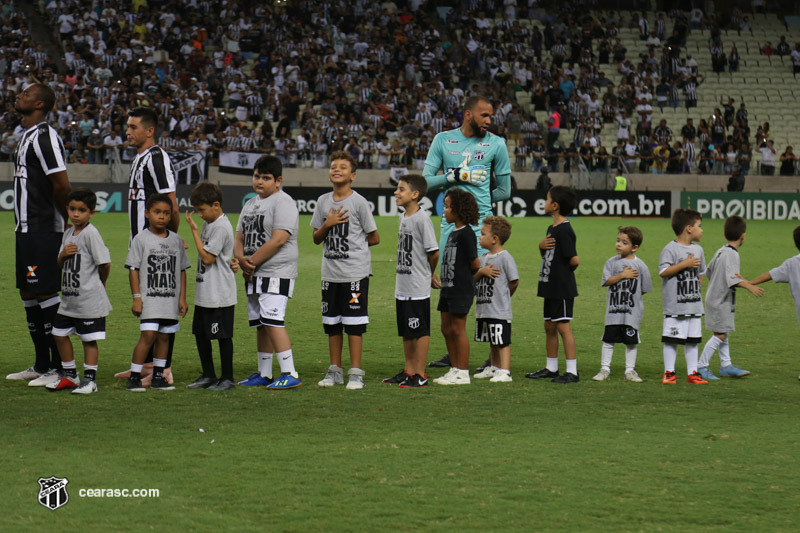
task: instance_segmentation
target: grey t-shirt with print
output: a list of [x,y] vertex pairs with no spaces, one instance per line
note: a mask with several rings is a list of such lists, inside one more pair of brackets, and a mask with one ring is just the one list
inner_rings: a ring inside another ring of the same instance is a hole
[[621,273],[626,267],[638,271],[637,278],[623,279],[608,288],[607,301],[605,319],[605,325],[625,325],[639,330],[643,316],[643,294],[647,293],[652,291],[652,282],[649,270],[645,263],[637,257],[623,258],[618,255],[607,260],[604,267],[601,282],[604,287],[608,279]]
[[216,257],[215,261],[208,265],[203,263],[202,258],[198,255],[195,297],[195,305],[207,308],[216,308],[234,306],[237,302],[237,292],[235,276],[229,265],[233,254],[234,236],[232,226],[227,216],[223,214],[211,223],[204,222],[201,233],[201,240],[203,244],[203,249]]
[[395,299],[424,299],[430,297],[431,281],[431,271],[428,256],[429,252],[438,251],[438,245],[433,225],[427,212],[423,208],[408,217],[402,215],[399,220],[398,244],[397,253]]
[[62,267],[61,302],[57,313],[66,316],[84,319],[105,317],[109,314],[112,308],[104,286],[101,281],[98,269],[99,265],[110,264],[110,253],[96,227],[89,223],[75,236],[75,227],[70,227],[63,233],[59,255],[67,244],[75,243],[78,248],[77,253],[66,258]]
[[798,321],[800,324],[800,254],[786,260],[780,266],[770,270],[770,274],[774,282],[781,283],[788,283],[796,306]]
[[705,272],[706,266],[702,247],[694,243],[687,246],[681,244],[676,241],[672,241],[665,246],[660,255],[658,271],[659,275],[670,266],[677,264],[684,260],[691,254],[696,258],[700,258],[701,262],[699,268],[688,268],[672,276],[662,278],[662,294],[663,312],[665,316],[682,317],[702,316],[704,312],[700,283],[700,278]]
[[255,276],[293,279],[298,276],[298,266],[299,252],[297,242],[297,234],[299,226],[299,213],[295,202],[290,195],[282,191],[278,191],[265,198],[254,197],[247,201],[242,210],[237,226],[236,231],[243,234],[245,256],[251,256],[263,245],[271,239],[275,230],[283,230],[289,233],[289,239],[272,257],[260,265],[255,272]]
[[508,251],[504,250],[496,254],[487,253],[480,257],[481,268],[490,264],[501,272],[495,279],[482,275],[477,284],[476,311],[476,318],[490,318],[511,321],[512,316],[511,296],[508,283],[519,279],[518,270],[515,260]]
[[126,268],[139,271],[139,291],[142,296],[143,309],[139,319],[163,319],[176,320],[180,318],[178,310],[181,287],[181,272],[191,267],[182,239],[175,233],[168,230],[166,237],[159,237],[147,228],[133,238],[125,264]]
[[331,227],[325,238],[321,271],[323,281],[338,282],[347,282],[358,281],[371,275],[371,253],[366,239],[366,235],[378,229],[367,200],[357,192],[353,191],[350,195],[339,201],[333,200],[333,191],[319,197],[310,223],[311,227],[317,229],[321,227],[326,219],[330,210],[336,211],[344,207],[349,217],[344,223]]

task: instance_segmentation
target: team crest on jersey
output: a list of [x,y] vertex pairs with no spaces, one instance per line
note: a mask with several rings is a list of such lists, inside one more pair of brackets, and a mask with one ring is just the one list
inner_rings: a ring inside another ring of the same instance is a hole
[[321,309],[322,313],[325,314],[328,312],[329,307],[327,302],[322,302]]
[[412,329],[416,329],[420,326],[420,322],[419,318],[415,317],[412,317],[408,319],[408,327]]
[[66,488],[68,482],[68,478],[49,477],[51,478],[39,478],[38,482],[40,486],[38,497],[39,503],[51,510],[55,510],[64,505],[70,500]]
[[625,333],[628,337],[632,337],[636,336],[637,331],[633,328],[627,328]]
[[485,155],[485,151],[480,151],[476,150],[473,155],[473,158],[478,161],[482,161],[483,160]]
[[680,332],[678,327],[671,327],[670,330],[670,336],[672,337],[676,337],[678,336]]
[[215,322],[211,324],[211,333],[213,334],[217,334],[219,331],[219,323],[217,322]]

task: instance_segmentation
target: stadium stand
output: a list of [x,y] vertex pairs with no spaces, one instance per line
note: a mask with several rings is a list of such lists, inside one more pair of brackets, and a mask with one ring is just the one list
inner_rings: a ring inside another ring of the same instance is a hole
[[[40,1],[38,16],[49,25],[52,42],[31,36],[21,5],[4,0],[1,13],[3,29],[0,77],[2,100],[0,158],[7,160],[20,133],[13,108],[14,95],[26,84],[37,80],[52,85],[59,96],[54,118],[73,162],[104,163],[112,149],[131,159],[124,143],[125,110],[136,105],[153,105],[162,114],[166,132],[158,142],[167,149],[209,151],[216,160],[221,150],[274,152],[290,167],[327,167],[326,153],[348,148],[365,168],[420,167],[434,134],[460,124],[461,103],[471,94],[482,94],[494,101],[496,133],[507,138],[509,151],[517,170],[537,169],[545,163],[555,170],[592,172],[727,173],[737,166],[758,172],[767,139],[773,141],[775,167],[797,173],[797,161],[787,147],[800,141],[794,127],[800,108],[796,71],[800,71],[800,29],[773,13],[743,13],[735,9],[724,13],[587,10],[597,3],[464,0],[446,6],[423,0],[372,2],[365,0],[320,2],[295,0],[245,4],[212,0],[94,0],[90,8],[76,0]],[[548,137],[548,121],[554,109],[563,115],[559,135]]]

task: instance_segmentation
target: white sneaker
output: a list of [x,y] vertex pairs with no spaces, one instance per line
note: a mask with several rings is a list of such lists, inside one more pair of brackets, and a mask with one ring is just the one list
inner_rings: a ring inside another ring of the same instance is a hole
[[28,386],[37,387],[42,387],[47,385],[51,383],[60,381],[60,377],[57,370],[51,369],[46,373],[35,379],[29,381]]
[[451,367],[445,375],[444,373],[444,375],[434,379],[434,383],[441,384],[442,384],[441,381],[446,380],[444,381],[449,381],[458,371],[458,369]]
[[625,373],[625,379],[632,382],[640,383],[643,381],[635,370],[632,370]]
[[27,369],[22,371],[10,374],[6,376],[6,379],[11,380],[30,380],[38,378],[43,374],[38,373],[33,366],[32,366]]
[[45,386],[48,390],[63,390],[68,388],[73,389],[80,385],[80,380],[77,376],[75,377],[71,377],[61,374],[63,375],[58,375],[59,379],[50,383]]
[[332,387],[335,385],[340,385],[344,384],[343,373],[343,369],[335,365],[330,365],[325,376],[317,385],[321,387]]
[[86,379],[84,379],[78,387],[72,390],[72,394],[81,394],[86,395],[97,392],[98,388],[95,381]]
[[511,374],[509,370],[500,369],[495,372],[493,377],[488,381],[492,382],[513,382]]
[[364,388],[364,377],[365,373],[363,370],[356,368],[351,368],[348,372],[348,382],[346,386],[346,390],[359,390]]
[[473,375],[474,378],[478,379],[491,378],[496,375],[495,369],[491,366],[487,366],[480,372]]
[[439,379],[438,383],[441,385],[463,385],[470,384],[471,382],[468,370],[464,369],[452,369],[455,371],[447,375],[446,375]]
[[595,381],[605,381],[609,380],[610,372],[610,370],[605,369],[601,369],[592,379]]

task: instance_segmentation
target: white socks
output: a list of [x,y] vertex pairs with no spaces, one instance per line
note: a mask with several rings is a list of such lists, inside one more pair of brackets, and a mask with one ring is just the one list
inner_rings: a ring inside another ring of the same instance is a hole
[[635,370],[635,366],[637,357],[638,345],[626,345],[626,373]]
[[664,366],[665,372],[675,372],[675,364],[677,356],[677,345],[673,344],[665,343],[663,346],[663,352]]
[[728,339],[727,334],[725,338],[721,343],[719,347],[719,353],[721,365],[721,369],[732,364],[730,355],[730,351]]
[[698,368],[698,353],[699,349],[697,344],[687,344],[684,346],[685,352],[685,357],[687,368],[687,375],[690,375],[696,372]]
[[552,372],[558,372],[559,368],[558,362],[558,358],[549,358],[549,356],[546,360],[546,369]]
[[577,359],[566,359],[566,372],[572,374],[576,376],[578,375],[577,366]]
[[[291,349],[285,351],[277,353],[276,355],[278,359],[281,371],[281,373],[287,373],[291,375],[296,378],[298,377],[293,363],[293,354]],[[271,360],[270,362],[270,373],[271,371]]]
[[610,371],[610,366],[612,359],[614,348],[614,344],[604,343],[602,344],[601,355],[601,370],[606,370]]
[[[699,368],[706,368],[710,365],[710,361],[717,349],[719,349],[722,342],[716,335],[712,335],[709,339],[705,345],[699,360],[698,365]],[[722,355],[720,352],[720,356],[722,359]]]
[[272,365],[273,353],[269,352],[258,352],[258,368],[259,374],[263,377],[272,379]]

